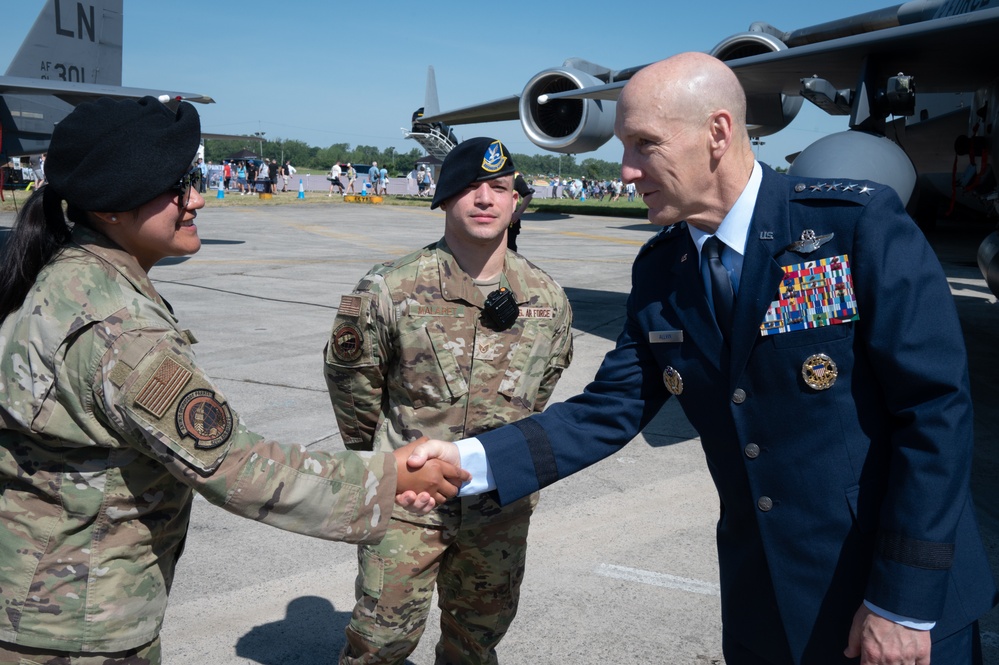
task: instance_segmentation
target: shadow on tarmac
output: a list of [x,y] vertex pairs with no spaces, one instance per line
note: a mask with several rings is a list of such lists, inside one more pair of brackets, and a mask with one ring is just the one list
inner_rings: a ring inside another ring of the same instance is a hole
[[245,240],[226,240],[218,239],[202,238],[201,242],[204,245],[228,245],[245,244]]
[[345,641],[344,630],[350,619],[350,612],[338,612],[327,599],[313,596],[304,596],[289,602],[284,620],[256,626],[238,640],[236,644],[236,655],[264,665],[284,665],[307,662],[332,662],[343,647]]
[[[235,651],[237,656],[265,665],[297,665],[303,663],[334,663],[345,643],[344,630],[349,623],[351,611],[337,611],[327,599],[314,596],[304,596],[295,599],[288,604],[285,618],[279,621],[256,626],[237,641]],[[405,665],[414,665],[408,659]]]
[[[246,242],[242,240],[232,240],[210,239],[201,238],[202,245],[232,245],[243,244]],[[160,266],[177,265],[189,260],[193,255],[188,256],[174,257],[168,257],[158,261],[156,265]]]
[[527,212],[522,215],[522,221],[563,221],[568,220],[571,216],[567,214],[561,213],[535,212]]
[[573,310],[573,328],[584,333],[591,334],[610,340],[616,340],[622,329],[626,311],[627,294],[623,293],[568,287],[563,286]]

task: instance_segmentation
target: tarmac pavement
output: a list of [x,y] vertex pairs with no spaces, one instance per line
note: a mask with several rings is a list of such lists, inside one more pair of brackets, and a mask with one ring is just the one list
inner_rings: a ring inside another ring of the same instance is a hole
[[[532,524],[528,562],[518,617],[498,651],[502,663],[671,663],[703,665],[721,662],[721,629],[714,533],[719,505],[695,434],[677,405],[670,402],[645,432],[614,456],[544,490]],[[344,205],[203,209],[197,219],[204,246],[196,256],[164,261],[150,273],[156,287],[198,337],[198,359],[251,429],[274,439],[326,450],[343,449],[322,375],[322,351],[339,301],[371,266],[438,239],[443,229],[443,213],[422,208]],[[355,548],[279,531],[220,511],[199,497],[195,502],[189,540],[177,571],[163,634],[164,663],[260,663],[268,665],[335,663],[354,601]],[[656,228],[634,219],[526,214],[519,242],[521,253],[553,275],[567,290],[574,309],[575,359],[558,386],[554,401],[580,392],[621,330],[633,256]],[[999,464],[995,423],[999,421],[999,353],[995,343],[999,309],[973,264],[976,241],[989,231],[979,228],[967,233],[942,233],[935,239],[953,287],[968,341],[976,408],[976,456],[973,483],[994,571],[999,569]],[[983,620],[986,662],[999,665],[999,612],[994,610]],[[436,610],[410,664],[430,664],[438,632]],[[13,217],[0,212],[0,238]]]

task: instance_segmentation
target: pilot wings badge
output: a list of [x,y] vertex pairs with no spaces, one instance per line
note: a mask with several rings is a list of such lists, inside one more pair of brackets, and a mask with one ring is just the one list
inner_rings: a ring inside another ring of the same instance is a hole
[[801,239],[788,245],[787,250],[799,253],[810,253],[816,250],[834,237],[834,233],[817,236],[812,229],[807,229],[802,232]]
[[489,145],[484,155],[481,167],[485,172],[494,173],[500,171],[503,167],[507,159],[503,154],[502,144],[498,140]]

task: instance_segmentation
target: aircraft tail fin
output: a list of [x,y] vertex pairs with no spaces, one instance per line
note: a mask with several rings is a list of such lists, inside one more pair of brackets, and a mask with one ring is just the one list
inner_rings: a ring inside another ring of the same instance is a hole
[[431,64],[428,68],[425,96],[424,113],[425,116],[433,116],[439,114],[440,110],[434,69]]
[[123,33],[122,12],[123,0],[47,0],[34,24],[6,71],[7,76],[120,86],[122,79],[122,37]]

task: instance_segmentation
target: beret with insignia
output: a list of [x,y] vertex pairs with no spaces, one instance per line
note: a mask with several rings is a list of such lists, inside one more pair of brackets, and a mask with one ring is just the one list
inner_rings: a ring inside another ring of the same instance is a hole
[[498,140],[486,137],[479,137],[466,140],[450,151],[442,163],[431,209],[436,208],[450,198],[459,194],[473,183],[490,180],[515,173],[513,161],[506,147]]
[[70,204],[82,210],[101,212],[121,212],[135,209],[167,191],[189,171],[195,160],[201,137],[200,118],[191,104],[182,101],[174,112],[152,96],[136,99],[115,100],[104,98],[78,105],[69,115],[57,124],[53,132],[45,168],[46,179],[53,191]]

